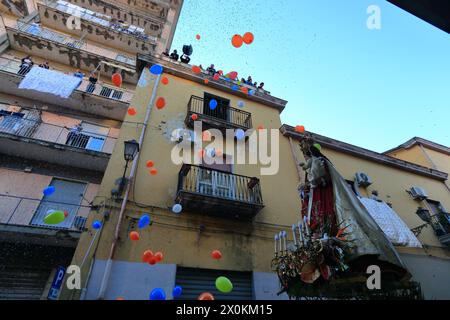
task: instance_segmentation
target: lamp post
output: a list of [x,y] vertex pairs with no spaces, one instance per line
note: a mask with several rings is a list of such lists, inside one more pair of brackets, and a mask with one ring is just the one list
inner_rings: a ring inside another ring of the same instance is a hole
[[122,178],[120,179],[119,188],[119,194],[122,194],[124,188],[127,182],[127,180],[125,177],[129,162],[130,161],[134,160],[135,157],[139,151],[139,144],[136,140],[132,139],[134,140],[124,141],[124,158],[126,162]]

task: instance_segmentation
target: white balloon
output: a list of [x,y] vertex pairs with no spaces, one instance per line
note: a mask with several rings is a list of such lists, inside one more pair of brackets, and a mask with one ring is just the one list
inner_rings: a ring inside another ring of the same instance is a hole
[[174,204],[172,208],[172,210],[173,212],[178,214],[179,213],[182,211],[182,206],[179,204]]
[[244,139],[245,135],[245,132],[241,129],[237,129],[235,133],[236,138],[239,140],[240,140]]
[[242,101],[238,101],[237,106],[241,108],[244,107],[244,102]]

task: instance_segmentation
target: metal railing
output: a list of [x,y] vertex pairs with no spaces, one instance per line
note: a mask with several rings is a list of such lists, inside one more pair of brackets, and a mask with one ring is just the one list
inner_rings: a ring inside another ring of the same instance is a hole
[[188,115],[192,114],[196,114],[201,115],[205,118],[210,118],[216,121],[222,122],[225,126],[230,125],[241,127],[245,129],[250,129],[252,126],[251,113],[239,109],[219,104],[213,111],[206,103],[204,99],[200,97],[192,95],[190,98],[188,105]]
[[103,135],[82,130],[76,132],[63,126],[42,122],[42,120],[28,119],[23,114],[15,113],[8,115],[4,110],[0,114],[0,132],[11,134],[17,136],[55,143],[61,144],[81,149],[108,153],[111,154],[113,147],[117,140],[117,138],[106,135]]
[[[120,90],[113,86],[98,81],[95,85],[90,83],[87,79],[83,78],[81,84],[76,90],[84,92],[90,94],[124,102],[127,103],[131,102],[132,96],[133,98],[133,93],[127,90]],[[11,73],[16,74],[23,77],[26,73],[20,72],[21,68],[20,69],[21,61],[4,57],[0,57],[0,70]],[[62,72],[62,71],[54,69],[57,71]]]
[[[85,227],[86,222],[90,207],[79,204],[58,202],[50,201],[42,199],[36,199],[12,195],[0,194],[0,223],[14,225],[23,225],[38,226],[52,229],[75,230],[82,231]],[[67,215],[65,219],[62,223],[55,225],[49,225],[44,222],[44,218],[48,215],[50,210],[63,211]]]
[[47,0],[43,3],[48,7],[53,8],[57,10],[80,18],[101,26],[115,31],[124,34],[132,36],[136,38],[141,41],[148,42],[155,44],[157,43],[157,38],[146,34],[145,32],[138,30],[138,27],[131,25],[127,27],[123,26],[119,24],[115,24],[111,21],[111,17],[106,15],[92,12],[93,14],[90,13],[91,11],[82,7],[62,1]]
[[259,205],[263,205],[260,183],[259,179],[230,173],[223,171],[187,164],[184,163],[179,173],[178,188],[178,192],[181,191],[213,197]]
[[43,28],[40,24],[34,23],[30,24],[22,22],[17,22],[16,26],[10,26],[8,27],[28,34],[37,37],[62,44],[72,48],[83,50],[94,54],[102,56],[109,59],[128,64],[134,67],[136,66],[136,59],[122,54],[118,54],[117,52],[110,49],[106,49],[85,41],[77,39],[67,35],[49,29]]

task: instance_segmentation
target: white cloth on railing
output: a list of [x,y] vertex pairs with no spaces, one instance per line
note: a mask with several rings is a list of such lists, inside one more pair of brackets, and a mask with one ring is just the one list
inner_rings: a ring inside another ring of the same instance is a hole
[[369,198],[359,197],[359,199],[364,206],[383,231],[393,244],[395,245],[411,247],[422,247],[420,242],[409,228],[391,207],[390,207],[384,202],[380,202]]
[[43,92],[49,93],[64,98],[68,98],[72,93],[80,84],[82,80],[78,77],[73,76],[64,74],[58,71],[51,70],[38,67],[34,66],[26,75],[19,85],[19,89],[28,89]]

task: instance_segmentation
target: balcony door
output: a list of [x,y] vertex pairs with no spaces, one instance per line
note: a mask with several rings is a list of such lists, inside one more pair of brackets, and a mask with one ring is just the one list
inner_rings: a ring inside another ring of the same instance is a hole
[[232,173],[231,157],[224,155],[223,158],[211,164],[204,162],[201,165],[203,169],[198,171],[197,190],[200,193],[217,197],[232,199],[236,199],[236,184],[235,177]]
[[[86,187],[85,183],[59,179],[53,179],[50,185],[55,187],[55,192],[48,196],[44,196],[37,209],[31,222],[31,225],[69,229],[72,227],[84,194]],[[63,211],[67,211],[68,215],[64,221],[57,225],[48,225],[44,223],[44,219],[49,210]]]
[[[203,114],[227,121],[229,119],[229,115],[228,115],[230,104],[230,100],[217,96],[208,93],[204,93],[204,97]],[[210,106],[210,101],[213,100],[213,99],[217,101],[217,106],[215,109],[211,109]]]

